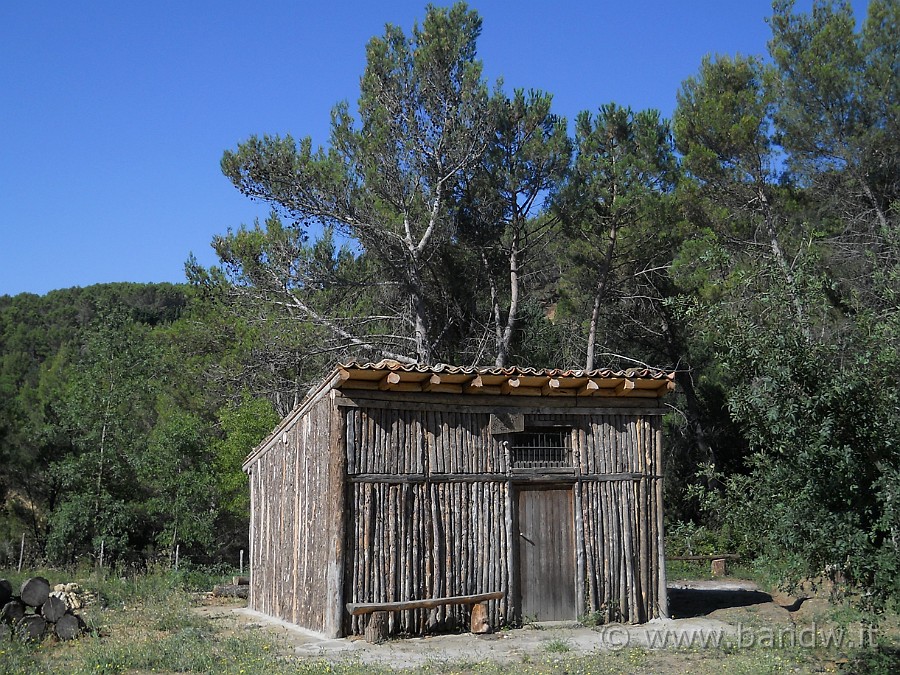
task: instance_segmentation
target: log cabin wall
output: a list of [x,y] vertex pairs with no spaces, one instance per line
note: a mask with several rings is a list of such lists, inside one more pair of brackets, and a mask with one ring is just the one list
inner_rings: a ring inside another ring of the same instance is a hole
[[[572,495],[571,521],[574,528],[575,605],[578,616],[596,612],[603,621],[641,622],[666,613],[664,567],[660,568],[662,527],[661,492],[661,408],[644,400],[618,400],[612,408],[563,413],[540,399],[505,400],[508,411],[521,410],[526,425],[563,429],[571,452],[571,468],[553,473],[517,470],[511,466],[508,434],[492,433],[490,413],[498,408],[460,402],[455,406],[424,396],[346,392],[335,401],[342,408],[346,440],[347,502],[344,602],[384,602],[505,591],[505,598],[488,603],[489,620],[494,625],[523,620],[517,565],[518,526],[517,495],[522,489],[544,486],[568,489]],[[391,613],[392,632],[419,634],[438,625],[465,625],[470,610],[465,605]],[[344,617],[343,631],[354,634],[364,633],[365,617]]]
[[585,613],[598,613],[600,620],[639,623],[668,614],[666,598],[663,542],[661,410],[655,414],[629,415],[599,414],[584,418],[573,430],[579,452],[577,456],[579,478],[575,485],[576,534],[583,561],[579,561],[578,572]]
[[[509,588],[509,490],[503,444],[489,434],[489,413],[371,407],[361,400],[358,407],[346,407],[346,438],[348,482],[348,528],[346,540],[345,602],[375,602],[466,595]],[[466,625],[469,609],[462,605],[430,610],[414,610],[392,613],[390,631],[416,634],[440,624]],[[508,615],[507,598],[488,603],[492,625],[500,625]],[[345,630],[356,635],[364,632],[366,616],[345,617]]]
[[254,460],[244,468],[250,473],[251,497],[250,557],[251,581],[249,607],[254,610],[319,632],[337,634],[331,629],[332,613],[325,600],[331,595],[328,571],[333,560],[335,530],[328,525],[333,521],[333,502],[325,498],[333,481],[333,467],[329,466],[331,440],[333,435],[333,407],[330,397],[325,397],[311,405],[288,425],[282,425],[264,444]]

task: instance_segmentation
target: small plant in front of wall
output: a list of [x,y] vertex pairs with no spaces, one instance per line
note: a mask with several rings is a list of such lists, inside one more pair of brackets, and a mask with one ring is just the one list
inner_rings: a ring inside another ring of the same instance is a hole
[[586,627],[596,627],[605,625],[611,623],[615,623],[619,616],[618,605],[617,601],[612,604],[612,609],[608,603],[602,603],[598,609],[584,615],[579,618],[579,623]]
[[601,626],[606,623],[606,613],[598,610],[599,611],[594,611],[579,617],[579,622],[582,626],[591,628]]
[[571,647],[566,640],[559,638],[554,638],[545,643],[544,648],[549,653],[565,653],[571,651]]
[[540,624],[535,616],[531,616],[525,615],[522,620],[522,626],[526,628],[537,630],[543,630],[543,626]]

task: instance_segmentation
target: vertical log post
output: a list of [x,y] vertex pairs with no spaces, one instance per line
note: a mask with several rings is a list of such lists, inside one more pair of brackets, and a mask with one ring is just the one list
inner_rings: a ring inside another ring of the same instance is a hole
[[[328,455],[327,468],[328,502],[327,511],[330,522],[330,542],[327,569],[325,609],[325,631],[328,636],[334,638],[343,636],[343,620],[345,561],[346,509],[347,496],[346,477],[347,455],[345,444],[345,414],[344,409],[334,404],[336,391],[332,391],[327,451]],[[387,630],[387,616],[384,616],[385,630]]]
[[718,577],[725,576],[727,572],[726,559],[721,558],[711,560],[711,576]]
[[655,478],[656,486],[656,520],[658,543],[658,573],[659,577],[658,596],[658,617],[663,618],[669,618],[667,587],[664,547],[663,506],[663,482],[662,431],[660,417],[654,418],[655,436],[654,460],[655,460],[654,474],[659,477]]

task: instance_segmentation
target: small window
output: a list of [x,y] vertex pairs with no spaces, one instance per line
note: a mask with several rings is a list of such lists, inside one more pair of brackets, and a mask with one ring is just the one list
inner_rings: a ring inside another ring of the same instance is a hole
[[572,467],[571,451],[568,439],[570,435],[570,429],[558,428],[533,428],[517,433],[511,434],[510,443],[510,457],[513,468],[522,468],[526,469],[539,468]]

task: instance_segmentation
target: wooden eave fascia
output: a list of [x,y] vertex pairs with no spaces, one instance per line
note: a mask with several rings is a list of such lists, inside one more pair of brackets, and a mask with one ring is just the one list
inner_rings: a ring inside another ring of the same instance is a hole
[[411,371],[388,369],[349,369],[341,367],[338,371],[339,380],[335,387],[341,389],[377,390],[388,392],[457,394],[469,395],[547,396],[590,397],[632,397],[643,398],[663,396],[674,388],[674,383],[671,375],[666,378],[614,377],[598,377],[555,375],[478,373]]

